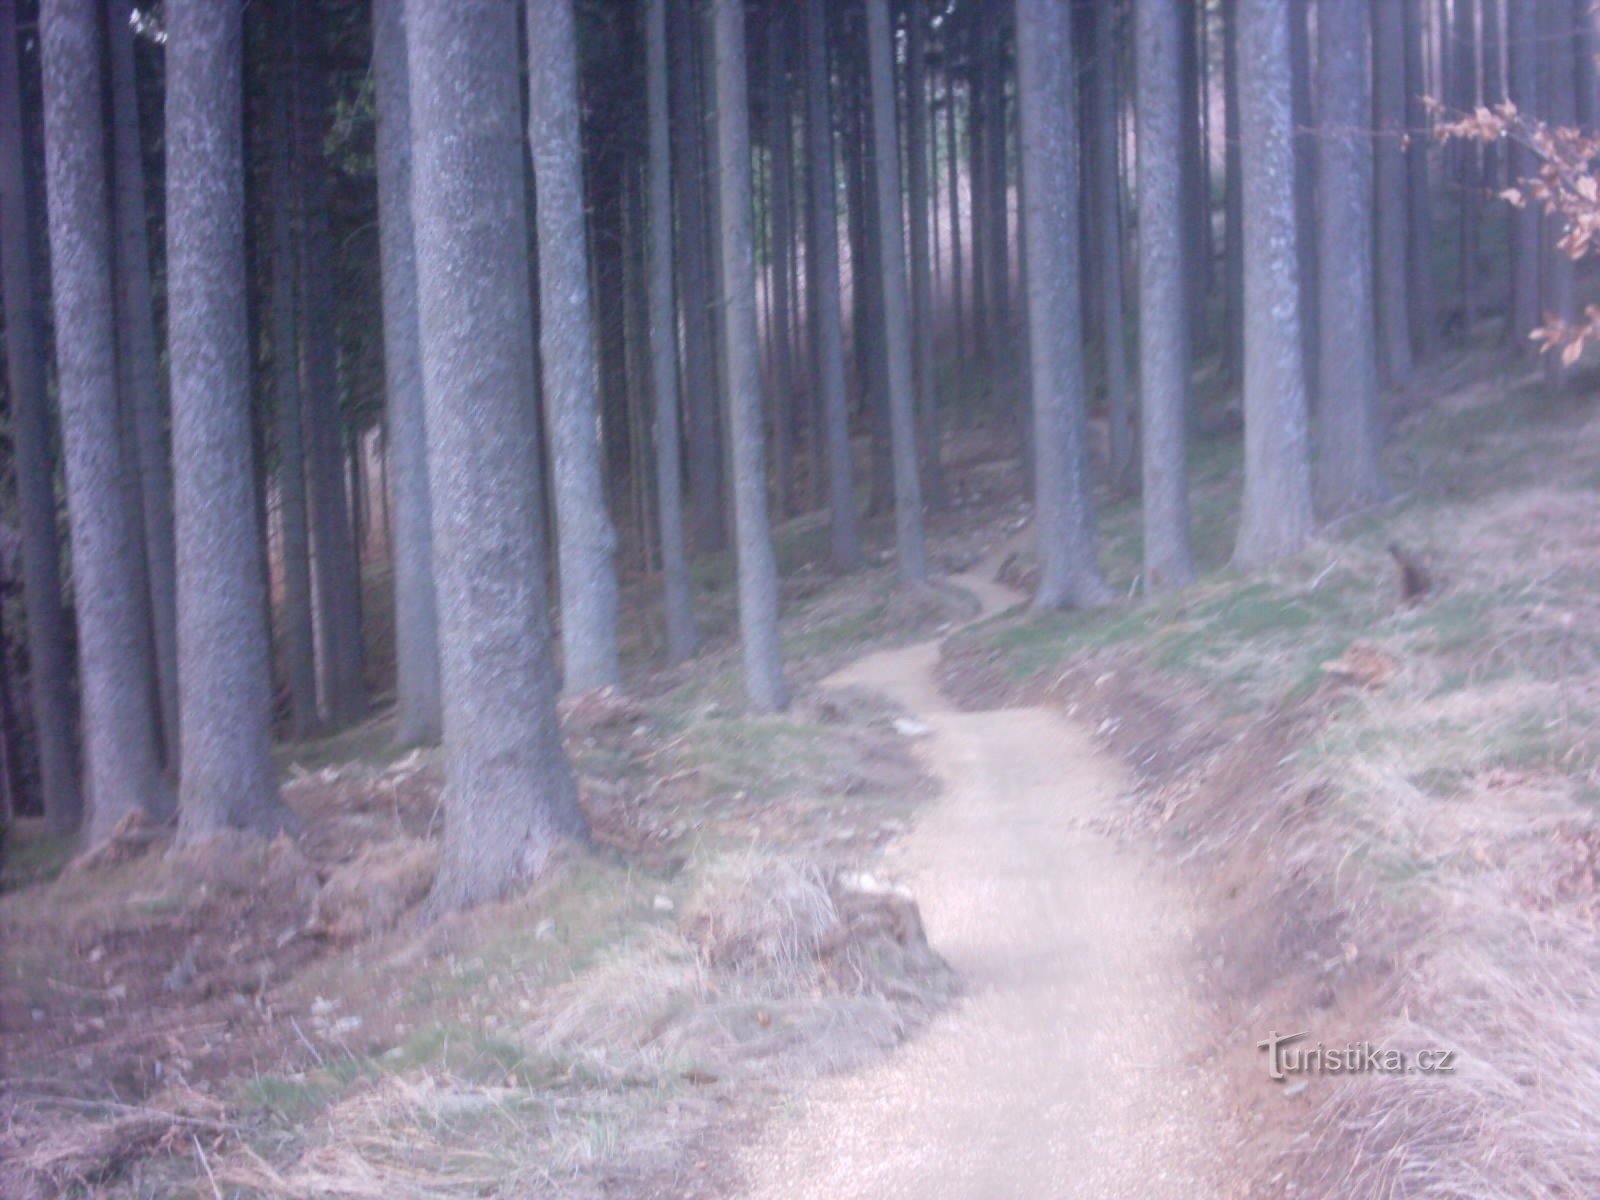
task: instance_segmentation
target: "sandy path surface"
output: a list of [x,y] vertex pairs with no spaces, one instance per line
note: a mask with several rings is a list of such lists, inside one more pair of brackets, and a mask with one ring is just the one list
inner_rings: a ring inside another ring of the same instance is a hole
[[[1071,1197],[1203,1200],[1227,1195],[1226,1160],[1236,1142],[1226,1125],[1219,1083],[1191,1065],[1201,1048],[1189,899],[1154,861],[1095,831],[1129,785],[1121,767],[1061,713],[1040,707],[962,714],[941,697],[934,676],[937,641],[866,657],[828,681],[880,689],[932,727],[919,748],[943,783],[943,795],[887,858],[884,871],[915,891],[933,944],[961,974],[967,994],[912,1042],[873,1070],[819,1081],[796,1109],[777,1118],[744,1158],[751,1196],[759,1200],[933,1198],[1024,1200]],[[952,581],[977,595],[987,616],[1021,600],[979,572]]]

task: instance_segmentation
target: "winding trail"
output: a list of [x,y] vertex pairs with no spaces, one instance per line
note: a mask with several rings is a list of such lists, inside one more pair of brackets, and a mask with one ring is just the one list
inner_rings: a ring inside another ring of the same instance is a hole
[[[1153,858],[1120,845],[1100,830],[1130,785],[1121,767],[1061,712],[1038,707],[977,713],[957,712],[941,695],[934,675],[941,643],[931,641],[866,657],[830,678],[828,684],[870,687],[890,696],[932,729],[918,746],[943,785],[942,795],[891,853],[884,868],[916,893],[931,941],[963,977],[967,993],[914,1040],[872,1070],[817,1081],[798,1108],[774,1121],[744,1158],[751,1200],[932,1199],[1035,1200],[1062,1197],[1200,1200],[1237,1194],[1226,1182],[1226,1159],[1237,1142],[1228,1126],[1220,1083],[1192,1065],[1204,1047],[1202,1010],[1195,997],[1192,901]],[[992,563],[951,581],[977,595],[985,617],[1016,604],[1022,597],[987,579]]]

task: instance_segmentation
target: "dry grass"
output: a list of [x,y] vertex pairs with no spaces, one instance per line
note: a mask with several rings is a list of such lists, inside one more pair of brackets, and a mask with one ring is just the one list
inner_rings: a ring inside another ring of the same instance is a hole
[[[1600,1109],[1600,819],[1600,505],[1600,421],[1590,394],[1550,398],[1514,379],[1462,384],[1464,368],[1439,385],[1455,387],[1399,441],[1392,462],[1398,502],[1346,523],[1299,558],[1245,579],[1219,568],[1186,593],[1098,613],[1003,620],[964,640],[946,672],[969,691],[1042,691],[1090,716],[1147,778],[1125,830],[1166,839],[1212,899],[1215,980],[1229,1034],[1216,1058],[1239,1076],[1241,1102],[1274,1160],[1261,1194],[1439,1199],[1600,1195],[1600,1160],[1589,1116]],[[1255,1042],[1270,1028],[1311,1030],[1326,1042],[1456,1050],[1455,1073],[1312,1077],[1301,1099],[1265,1083]],[[1424,560],[1434,585],[1418,605],[1401,604],[1386,546],[1394,540]],[[1236,477],[1202,470],[1197,494],[1202,512]],[[1128,514],[1112,511],[1113,542]],[[1131,571],[1137,552],[1112,562]]]

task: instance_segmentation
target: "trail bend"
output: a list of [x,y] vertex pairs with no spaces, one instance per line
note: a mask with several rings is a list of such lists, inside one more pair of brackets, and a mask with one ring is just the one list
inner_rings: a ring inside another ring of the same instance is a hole
[[[891,1200],[1047,1200],[1058,1197],[1200,1200],[1230,1195],[1225,1158],[1237,1143],[1227,1126],[1220,1083],[1195,1067],[1205,1035],[1195,979],[1193,901],[1155,857],[1120,844],[1102,831],[1131,784],[1120,763],[1096,746],[1086,730],[1053,709],[1025,707],[986,712],[958,712],[941,694],[934,674],[941,642],[934,640],[867,656],[829,678],[827,685],[872,688],[890,697],[931,729],[918,748],[942,785],[941,796],[888,854],[884,870],[914,890],[933,946],[962,974],[965,995],[922,1034],[869,1071],[819,1080],[796,1108],[775,1120],[743,1157],[750,1200]],[[1019,603],[1022,597],[991,580],[992,562],[951,580],[976,595],[984,618]]]

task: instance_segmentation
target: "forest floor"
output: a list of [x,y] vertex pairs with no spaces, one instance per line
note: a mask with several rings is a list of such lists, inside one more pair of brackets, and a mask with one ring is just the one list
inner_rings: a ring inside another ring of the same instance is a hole
[[[698,564],[698,600],[713,640],[701,659],[564,705],[564,727],[596,839],[527,896],[421,931],[409,919],[432,874],[440,819],[438,755],[390,748],[386,719],[283,753],[287,797],[307,824],[298,843],[220,842],[195,855],[167,853],[165,831],[133,829],[98,863],[65,867],[66,848],[25,829],[13,837],[0,886],[0,1194],[295,1197],[887,1195],[971,1195],[1600,1195],[1588,1115],[1600,1109],[1600,1047],[1587,1006],[1600,991],[1600,415],[1593,376],[1555,394],[1483,357],[1449,358],[1418,383],[1387,459],[1395,500],[1333,527],[1298,559],[1247,577],[1227,568],[1238,495],[1237,413],[1215,404],[1202,417],[1192,462],[1200,584],[1175,597],[1137,598],[1138,504],[1102,498],[1107,574],[1128,599],[1095,613],[1040,615],[1010,605],[1031,574],[1015,449],[991,429],[958,432],[947,453],[963,492],[930,529],[935,570],[962,585],[903,592],[879,520],[873,566],[844,580],[826,571],[826,526],[803,518],[779,531],[792,712],[758,719],[742,713],[726,556]],[[1275,1032],[1453,1055],[1450,1075],[1309,1073],[1271,1081],[1258,1042]],[[1424,593],[1402,598],[1389,544],[1427,568]],[[658,636],[641,617],[629,651],[643,662]]]

